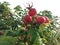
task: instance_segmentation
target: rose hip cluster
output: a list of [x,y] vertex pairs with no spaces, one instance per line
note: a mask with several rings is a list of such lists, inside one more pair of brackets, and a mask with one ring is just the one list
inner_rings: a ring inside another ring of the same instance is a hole
[[38,17],[37,12],[35,8],[30,8],[28,14],[24,16],[24,23],[31,23],[35,22],[39,24],[48,23],[49,23],[49,18],[46,16],[39,16]]

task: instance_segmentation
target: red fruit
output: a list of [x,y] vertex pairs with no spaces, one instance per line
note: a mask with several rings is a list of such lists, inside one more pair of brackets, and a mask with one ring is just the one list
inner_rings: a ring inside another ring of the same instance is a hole
[[37,12],[35,8],[31,8],[28,13],[30,16],[34,16],[38,13]]
[[24,20],[25,23],[31,23],[32,21],[32,17],[28,15],[25,15]]
[[3,35],[3,33],[4,32],[0,31],[0,35]]
[[45,18],[42,16],[38,16],[37,19],[37,23],[42,24],[45,22]]
[[45,23],[48,23],[49,22],[49,18],[47,16],[43,16],[45,17]]

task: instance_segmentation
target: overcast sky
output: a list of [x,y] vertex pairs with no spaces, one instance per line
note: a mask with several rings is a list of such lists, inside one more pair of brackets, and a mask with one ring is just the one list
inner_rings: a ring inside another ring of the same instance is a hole
[[36,8],[38,12],[43,10],[47,10],[52,11],[53,15],[57,15],[60,16],[60,0],[0,0],[0,2],[6,1],[10,3],[11,5],[9,6],[13,9],[16,5],[21,5],[22,8],[24,8],[24,3],[25,5],[28,1],[28,3],[33,2],[33,7],[35,7]]

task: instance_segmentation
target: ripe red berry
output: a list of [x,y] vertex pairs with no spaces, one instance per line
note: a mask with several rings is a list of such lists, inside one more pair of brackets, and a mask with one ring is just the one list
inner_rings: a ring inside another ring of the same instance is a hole
[[38,16],[37,19],[37,23],[42,24],[45,22],[45,18],[42,16]]
[[43,16],[45,17],[45,23],[48,23],[49,22],[49,18],[47,16]]
[[37,12],[35,8],[31,8],[31,10],[30,8],[28,13],[30,16],[34,16],[38,13]]
[[28,15],[25,15],[24,19],[25,23],[31,23],[32,21],[32,17]]

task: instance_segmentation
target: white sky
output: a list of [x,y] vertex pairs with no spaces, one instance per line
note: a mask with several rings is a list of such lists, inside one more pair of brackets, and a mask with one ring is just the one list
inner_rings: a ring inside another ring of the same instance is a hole
[[48,10],[52,12],[54,16],[55,15],[56,15],[60,16],[60,0],[0,0],[0,2],[6,1],[10,3],[12,5],[10,7],[12,8],[16,6],[17,5],[21,5],[22,8],[24,8],[24,4],[26,4],[26,2],[33,2],[33,5],[35,6],[32,6],[36,8],[38,12],[44,10]]

